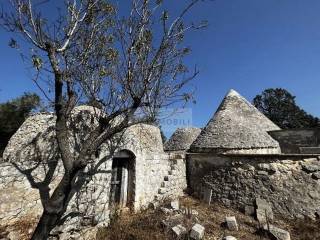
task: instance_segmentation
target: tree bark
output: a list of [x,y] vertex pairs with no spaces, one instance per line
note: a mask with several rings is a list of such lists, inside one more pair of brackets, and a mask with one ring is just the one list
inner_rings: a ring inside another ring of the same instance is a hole
[[46,240],[48,237],[51,231],[58,223],[61,219],[63,215],[66,211],[68,204],[71,198],[73,181],[78,174],[82,168],[73,168],[72,172],[66,172],[50,198],[46,204],[44,204],[44,210],[31,239],[32,240]]
[[48,239],[48,237],[51,231],[56,225],[57,221],[61,218],[57,215],[59,214],[52,214],[45,211],[44,211],[39,221],[31,239],[32,240],[44,240]]
[[44,210],[31,239],[34,240],[43,240],[47,239],[51,231],[57,224],[65,212],[66,211],[72,190],[72,182],[80,169],[74,167],[74,159],[71,153],[68,140],[68,133],[66,112],[67,107],[63,97],[63,73],[60,71],[58,62],[56,58],[56,50],[52,45],[48,45],[46,49],[48,53],[49,60],[54,71],[55,81],[55,110],[57,118],[55,126],[57,143],[61,154],[61,158],[63,163],[65,172],[61,180],[49,200],[45,203],[43,205]]

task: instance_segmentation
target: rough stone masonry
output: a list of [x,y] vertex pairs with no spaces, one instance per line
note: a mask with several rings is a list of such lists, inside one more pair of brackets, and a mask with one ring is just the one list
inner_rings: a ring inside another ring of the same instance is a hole
[[[278,141],[270,136],[269,131],[280,131],[278,127],[235,91],[231,90],[226,96],[216,112],[204,128],[188,128],[178,129],[163,147],[159,127],[147,124],[139,124],[126,129],[121,135],[121,139],[117,138],[102,145],[96,155],[92,156],[91,163],[80,177],[84,181],[75,192],[66,215],[70,216],[64,226],[71,230],[87,224],[108,224],[110,213],[115,205],[125,208],[130,208],[134,211],[156,205],[164,199],[175,199],[183,194],[187,186],[200,196],[206,195],[207,199],[220,201],[227,205],[249,209],[258,197],[270,203],[275,214],[280,214],[284,217],[319,217],[320,208],[320,164],[318,155],[313,153],[303,154],[286,154]],[[57,149],[54,127],[56,117],[50,113],[39,113],[29,117],[11,139],[4,153],[4,161],[0,163],[0,187],[5,194],[0,194],[0,225],[25,217],[38,217],[41,212],[41,199],[46,194],[50,194],[62,176],[63,170]],[[77,150],[96,121],[96,114],[105,114],[92,107],[80,106],[74,110],[72,120],[69,124],[75,124],[70,143],[74,148],[74,154],[78,154]]]
[[[127,129],[121,134],[121,138],[113,140],[118,144],[111,149],[116,153],[111,154],[110,143],[106,143],[101,146],[97,155],[92,157],[92,162],[80,177],[82,183],[74,194],[65,216],[77,216],[73,218],[68,217],[65,226],[71,226],[75,228],[88,224],[108,224],[111,207],[118,205],[130,208],[134,211],[145,208],[151,204],[166,198],[176,198],[182,195],[186,185],[185,155],[168,152],[164,152],[159,128],[148,124],[139,124]],[[63,168],[57,150],[54,127],[55,115],[47,113],[40,113],[29,117],[11,139],[4,153],[4,162],[0,162],[0,187],[5,194],[0,194],[0,224],[7,224],[11,221],[13,222],[20,218],[38,218],[42,210],[41,205],[42,197],[51,193],[53,188],[59,181],[63,173]],[[81,145],[91,127],[91,118],[98,111],[92,107],[82,106],[75,109],[73,115],[75,130],[70,141],[75,147],[75,154],[77,154],[77,145]],[[114,166],[115,161],[127,161],[127,165]],[[121,171],[121,178],[114,179],[114,173]],[[112,187],[113,182],[119,182],[116,189]],[[119,193],[120,198],[114,197]]]

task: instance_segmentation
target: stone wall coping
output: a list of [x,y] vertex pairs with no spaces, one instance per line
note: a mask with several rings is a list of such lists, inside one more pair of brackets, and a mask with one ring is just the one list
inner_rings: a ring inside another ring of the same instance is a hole
[[320,128],[314,127],[313,128],[311,127],[308,128],[308,127],[304,128],[300,128],[288,129],[283,129],[275,130],[267,131],[268,133],[277,132],[296,132],[309,130],[310,131],[320,131]]
[[197,153],[187,152],[186,155],[212,155],[224,157],[268,157],[272,158],[277,157],[297,157],[308,158],[313,157],[315,158],[320,157],[320,154],[294,154],[296,153],[288,154],[284,153],[278,154],[256,154],[258,153],[253,154],[249,154],[233,153],[216,153],[216,154],[212,152]]
[[195,148],[194,146],[194,148],[187,150],[186,153],[191,154],[207,154],[205,153],[214,154],[221,154],[226,151],[231,151],[236,150],[234,151],[243,150],[266,150],[279,149],[275,147],[260,147],[242,148],[225,148],[227,147],[221,148]]
[[299,154],[291,153],[293,154],[288,153],[276,154],[250,154],[232,153],[221,153],[223,154],[218,154],[219,156],[223,156],[240,157],[268,157],[272,158],[277,157],[297,157],[308,158],[313,157],[315,158],[320,157],[320,154]]

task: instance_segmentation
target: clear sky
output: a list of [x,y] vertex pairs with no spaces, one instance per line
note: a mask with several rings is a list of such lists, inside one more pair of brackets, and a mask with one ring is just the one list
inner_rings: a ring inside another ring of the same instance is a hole
[[[199,4],[188,17],[189,20],[196,19],[205,19],[209,21],[209,27],[205,30],[188,35],[186,45],[190,45],[193,51],[187,62],[192,67],[195,63],[200,70],[200,74],[193,82],[197,89],[195,97],[198,103],[191,106],[193,114],[193,124],[200,127],[204,126],[215,111],[222,98],[231,87],[251,101],[254,96],[266,88],[282,87],[288,89],[293,95],[297,96],[297,103],[308,112],[316,116],[320,116],[320,14],[320,0],[214,0]],[[10,35],[0,29],[0,102],[16,97],[27,91],[37,91],[30,79],[27,71],[16,51],[8,47]],[[180,0],[167,0],[167,5],[175,12],[188,1]],[[8,0],[0,0],[1,4]],[[120,2],[127,4],[128,0]]]

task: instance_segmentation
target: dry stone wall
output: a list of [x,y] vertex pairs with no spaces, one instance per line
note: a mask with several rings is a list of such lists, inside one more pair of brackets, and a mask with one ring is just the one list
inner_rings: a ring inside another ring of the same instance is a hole
[[[109,202],[112,170],[113,154],[120,151],[130,151],[134,156],[134,197],[133,202],[134,210],[148,207],[152,203],[159,200],[159,191],[165,190],[163,196],[172,198],[182,195],[186,184],[185,155],[174,155],[164,152],[159,128],[144,124],[140,124],[131,127],[122,133],[112,142],[107,142],[101,146],[97,155],[92,157],[92,161],[79,177],[65,217],[65,225],[55,228],[55,233],[60,233],[74,231],[86,225],[108,224],[110,212]],[[4,194],[0,194],[0,225],[7,225],[11,221],[16,221],[24,217],[37,219],[42,212],[41,197],[50,194],[61,178],[64,172],[57,148],[54,129],[55,118],[53,114],[44,113],[30,116],[9,142],[4,154],[4,161],[0,163],[0,188]],[[81,107],[75,114],[75,121],[69,124],[74,124],[76,130],[72,135],[71,144],[81,146],[88,130],[90,130],[90,108]],[[65,236],[66,240],[71,236]]]
[[[159,128],[154,126],[149,126],[148,129],[144,129],[145,125],[140,126],[130,127],[124,136],[123,142],[120,149],[130,150],[134,154],[136,159],[135,164],[135,201],[134,206],[135,210],[143,208],[147,208],[150,204],[166,198],[174,198],[182,195],[183,191],[186,187],[186,177],[185,154],[172,154],[163,151],[162,141]],[[164,181],[168,183],[164,186]],[[171,176],[168,179],[167,176]]]
[[[135,195],[135,210],[148,207],[152,203],[169,198],[173,199],[183,194],[183,191],[186,187],[186,173],[185,162],[183,155],[173,156],[166,154],[155,154],[144,159],[142,153],[137,153],[136,183]],[[91,165],[80,177],[83,183],[74,194],[74,196],[65,215],[68,216],[64,225],[56,228],[54,231],[60,235],[64,232],[76,231],[85,226],[99,224],[108,224],[110,211],[109,206],[109,197],[111,177],[112,162],[112,158],[104,160],[96,171],[94,175],[90,174]],[[33,218],[36,219],[41,215],[42,207],[38,189],[32,189],[29,180],[10,163],[4,162],[0,164],[0,187],[5,194],[0,194],[0,225],[7,225],[25,217],[29,219]],[[63,173],[63,168],[59,165],[57,171],[55,180],[49,184],[52,190],[59,180]],[[32,175],[37,179],[42,179],[44,175],[41,170],[36,169]],[[102,156],[96,160],[102,160]]]
[[314,219],[320,216],[320,163],[319,158],[307,158],[303,159],[300,157],[283,158],[267,157],[263,158],[259,157],[234,157],[232,158],[212,156],[195,155],[188,158],[188,178],[190,186],[199,196],[203,197],[208,201],[215,200],[243,209],[247,206],[253,205],[256,198],[261,198],[271,203],[275,213],[286,217],[299,218],[308,217]]
[[7,223],[14,222],[16,217],[30,216],[31,215],[35,217],[41,213],[41,205],[38,192],[36,189],[32,189],[29,183],[22,173],[21,173],[11,164],[2,162],[0,165],[0,187],[1,191],[0,198],[0,223]]
[[186,174],[186,162],[185,153],[183,152],[170,152],[168,156],[169,157],[168,166],[168,170],[162,179],[160,188],[158,188],[157,194],[155,200],[159,201],[169,199],[174,199],[184,194],[184,189],[185,191],[187,187]]

